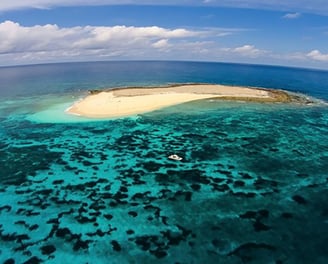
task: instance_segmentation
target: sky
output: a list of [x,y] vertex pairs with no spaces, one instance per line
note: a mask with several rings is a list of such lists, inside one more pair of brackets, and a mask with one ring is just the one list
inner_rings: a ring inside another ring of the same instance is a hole
[[291,66],[295,67],[328,69],[328,7],[327,0],[182,0],[160,0],[154,1],[136,0],[0,0],[0,66],[79,61],[155,60],[210,61]]

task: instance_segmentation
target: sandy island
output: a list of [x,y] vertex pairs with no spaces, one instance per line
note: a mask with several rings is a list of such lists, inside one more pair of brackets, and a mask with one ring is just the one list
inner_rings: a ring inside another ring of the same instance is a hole
[[114,89],[106,91],[97,91],[99,90],[90,91],[90,95],[80,101],[76,102],[69,108],[66,111],[71,114],[92,118],[115,118],[128,116],[153,111],[162,108],[191,101],[205,99],[215,99],[253,101],[264,102],[287,102],[291,100],[290,95],[283,91],[258,88],[251,88],[231,86],[204,84],[192,84],[188,85],[179,85],[167,87],[151,88],[126,88]]

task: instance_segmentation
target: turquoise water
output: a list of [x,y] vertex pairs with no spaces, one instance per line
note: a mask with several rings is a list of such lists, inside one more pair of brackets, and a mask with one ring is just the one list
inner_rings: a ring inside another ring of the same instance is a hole
[[[242,263],[327,263],[328,221],[327,201],[328,153],[328,72],[311,70],[261,66],[209,63],[175,62],[113,62],[101,63],[61,64],[0,68],[0,165],[0,263]],[[85,95],[87,89],[139,85],[162,85],[187,82],[198,82],[281,88],[319,98],[313,105],[244,103],[207,100],[188,103],[128,118],[94,121],[66,115],[64,111],[71,103]],[[172,153],[184,158],[180,162],[167,159]]]

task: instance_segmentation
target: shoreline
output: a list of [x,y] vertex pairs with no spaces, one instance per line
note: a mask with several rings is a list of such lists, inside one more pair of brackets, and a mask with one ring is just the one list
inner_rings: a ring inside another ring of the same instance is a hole
[[279,90],[260,88],[233,86],[210,84],[179,84],[163,87],[136,87],[118,88],[103,90],[90,90],[88,96],[76,102],[65,111],[69,114],[91,118],[120,118],[152,111],[171,106],[198,100],[210,99],[217,100],[227,100],[253,102],[286,103],[300,101],[300,98],[296,98],[297,96],[292,95],[285,91]]

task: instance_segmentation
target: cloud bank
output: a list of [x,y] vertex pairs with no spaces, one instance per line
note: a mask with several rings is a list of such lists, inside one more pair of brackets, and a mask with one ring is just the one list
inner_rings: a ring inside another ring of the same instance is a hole
[[[108,27],[96,26],[73,27],[63,28],[53,25],[37,25],[30,27],[24,27],[17,23],[10,21],[6,21],[0,24],[0,60],[3,63],[10,58],[12,62],[25,63],[44,61],[51,61],[111,59],[143,59],[160,58],[162,51],[170,51],[174,57],[174,53],[186,54],[189,52],[196,52],[200,45],[206,42],[206,36],[213,36],[215,30],[209,31],[205,30],[201,31],[190,30],[182,28],[169,29],[155,26],[145,27],[124,26],[124,25]],[[184,50],[187,45],[189,50]],[[220,35],[217,31],[215,35]]]
[[159,40],[164,39],[176,39],[196,37],[204,33],[179,28],[177,29],[167,29],[155,26],[147,27],[120,26],[106,27],[87,26],[83,27],[60,28],[56,25],[46,25],[42,26],[38,25],[30,27],[24,27],[17,23],[10,21],[6,21],[0,24],[0,53],[12,53],[61,50],[105,49],[129,47],[132,45],[140,46],[155,43],[159,46]]
[[238,29],[224,29],[216,28],[197,30],[193,30],[182,28],[175,28],[171,29],[156,26],[140,27],[119,25],[115,26],[94,26],[60,27],[54,24],[40,25],[26,27],[12,21],[4,21],[0,26],[0,65],[11,65],[37,63],[52,62],[75,61],[116,60],[145,60],[149,59],[183,60],[228,61],[232,62],[263,63],[278,59],[287,62],[317,63],[326,64],[328,60],[328,55],[316,49],[306,53],[297,52],[293,54],[276,54],[272,51],[257,47],[253,44],[246,44],[235,47],[222,46],[220,40],[224,37],[239,33]]

